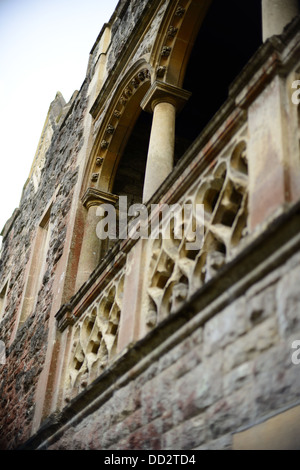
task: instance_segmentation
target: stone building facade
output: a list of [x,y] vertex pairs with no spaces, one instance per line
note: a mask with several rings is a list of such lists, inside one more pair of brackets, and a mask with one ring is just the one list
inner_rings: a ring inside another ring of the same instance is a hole
[[[59,92],[50,107],[31,170],[18,208],[4,227],[0,271],[0,338],[5,346],[5,362],[0,366],[1,378],[0,441],[2,449],[123,449],[129,450],[244,449],[274,448],[299,449],[300,371],[297,348],[300,343],[300,133],[299,129],[300,27],[298,0],[120,0],[109,22],[103,26],[90,53],[86,76],[80,89],[67,104]],[[128,233],[113,240],[101,239],[99,225],[101,208],[115,208],[120,221],[128,212],[120,207],[121,196],[126,196],[129,208],[142,203],[147,212],[146,227],[154,226],[153,237],[141,237],[140,220],[133,211],[125,224]],[[169,237],[159,208],[176,205],[182,215],[180,224],[173,213],[168,218]],[[188,248],[201,224],[202,244]],[[197,206],[204,208],[202,220],[197,217]]]

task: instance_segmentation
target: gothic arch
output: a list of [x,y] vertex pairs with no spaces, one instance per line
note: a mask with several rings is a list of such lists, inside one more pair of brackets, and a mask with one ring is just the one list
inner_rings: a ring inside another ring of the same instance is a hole
[[92,150],[89,164],[83,186],[83,193],[87,187],[98,189],[105,192],[111,192],[113,187],[114,180],[120,159],[134,125],[141,111],[140,103],[144,95],[150,86],[151,77],[150,70],[150,66],[143,60],[139,60],[127,73],[118,87],[104,118]]
[[130,69],[120,83],[106,112],[90,156],[82,189],[82,196],[87,188],[94,188],[106,192],[112,192],[113,185],[118,165],[127,142],[136,121],[141,111],[140,104],[152,81],[157,79],[176,86],[181,87],[183,82],[186,68],[194,42],[200,27],[212,0],[205,0],[201,2],[197,0],[177,0],[169,4],[151,52],[149,63],[142,59],[138,60]]

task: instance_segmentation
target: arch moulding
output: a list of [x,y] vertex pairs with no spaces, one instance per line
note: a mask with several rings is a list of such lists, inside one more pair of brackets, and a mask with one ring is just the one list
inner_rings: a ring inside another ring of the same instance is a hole
[[178,0],[169,4],[163,20],[150,56],[150,62],[154,69],[157,79],[178,87],[182,87],[186,68],[197,34],[206,15],[208,9],[213,0]]
[[[124,149],[133,127],[141,111],[140,103],[143,97],[151,85],[151,67],[144,59],[140,59],[127,73],[117,88],[104,117],[91,152],[82,189],[82,196],[88,188],[92,188],[111,193],[117,168]],[[98,111],[98,116],[92,116],[97,120],[100,113]]]

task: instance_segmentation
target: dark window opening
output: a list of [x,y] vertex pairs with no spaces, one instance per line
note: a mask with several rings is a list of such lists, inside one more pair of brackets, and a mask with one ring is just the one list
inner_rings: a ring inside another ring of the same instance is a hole
[[[117,231],[117,237],[121,236],[122,232],[126,229],[127,224],[134,215],[128,212],[130,207],[136,204],[142,204],[145,173],[152,122],[152,114],[141,111],[139,116],[131,132],[118,166],[115,177],[112,191],[115,195],[127,197],[127,208],[126,213],[122,213],[125,209],[123,203],[117,205],[118,212]],[[109,244],[109,247],[113,245],[114,241]]]
[[134,126],[121,158],[117,171],[112,192],[119,196],[127,196],[128,205],[136,204],[142,202],[143,189],[145,172],[152,121],[152,115],[142,111]]
[[262,25],[261,0],[242,1],[238,0],[214,0],[198,33],[187,67],[183,88],[192,92],[192,96],[177,119],[176,130],[175,163],[180,158],[217,112],[228,97],[229,86],[259,47],[262,41]]

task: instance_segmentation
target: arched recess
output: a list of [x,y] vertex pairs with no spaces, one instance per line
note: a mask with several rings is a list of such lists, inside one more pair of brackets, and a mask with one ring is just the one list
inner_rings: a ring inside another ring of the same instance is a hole
[[[113,194],[114,181],[121,158],[133,128],[142,110],[139,103],[150,86],[150,66],[142,58],[129,70],[116,88],[112,97],[102,96],[102,108],[98,107],[96,116],[94,115],[96,127],[97,121],[101,119],[101,123],[86,169],[81,191],[81,200],[84,206],[80,206],[78,212],[81,216],[83,231],[75,287],[76,291],[85,282],[104,256],[110,245],[110,240],[100,235],[97,231],[97,225],[99,221],[97,214],[98,206],[102,204],[118,204],[118,194]],[[106,101],[111,98],[109,106],[105,109]]]
[[[164,81],[179,88],[182,84],[186,67],[196,36],[212,0],[178,0],[170,2],[158,32],[150,55],[149,64],[142,58],[132,66],[114,92],[114,96],[102,122],[100,130],[93,148],[83,187],[82,196],[87,188],[94,188],[107,193],[113,193],[115,180],[119,165],[126,146],[139,117],[145,112],[141,110],[141,101],[152,83],[156,79]],[[104,105],[100,111],[98,107],[98,118],[103,111]],[[148,116],[150,123],[152,118]],[[147,156],[145,151],[143,156]],[[144,121],[148,120],[145,116]]]
[[112,192],[117,169],[129,138],[136,122],[141,112],[140,102],[150,86],[151,77],[150,70],[150,66],[143,60],[139,60],[127,73],[115,91],[114,96],[104,118],[91,153],[90,161],[86,173],[82,193],[88,188],[94,188],[104,192]]

